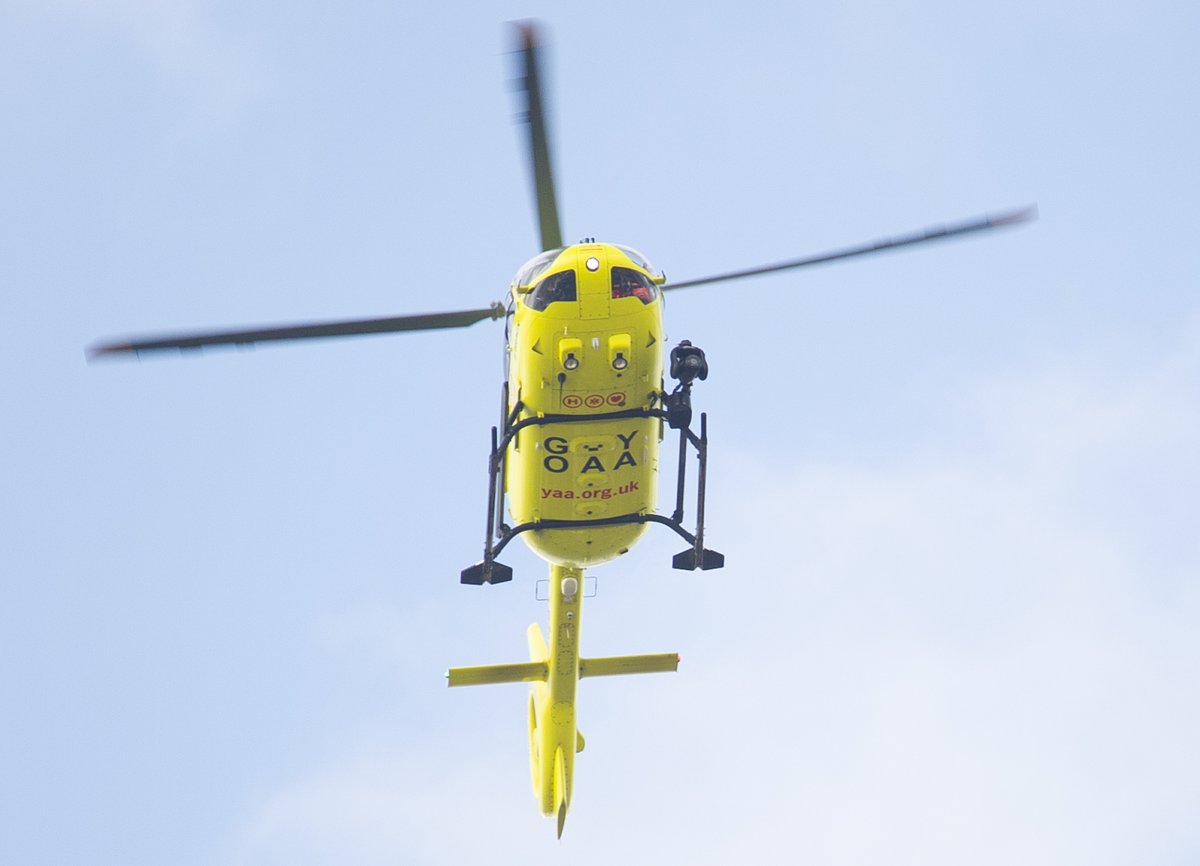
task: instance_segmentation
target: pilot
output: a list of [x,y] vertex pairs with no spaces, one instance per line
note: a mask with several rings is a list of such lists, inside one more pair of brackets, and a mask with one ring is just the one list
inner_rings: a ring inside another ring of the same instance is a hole
[[614,268],[612,279],[612,295],[614,299],[632,296],[636,297],[644,304],[648,304],[653,300],[653,296],[642,280],[637,272],[622,268]]
[[529,305],[535,310],[545,310],[549,304],[560,301],[575,301],[577,297],[574,271],[566,271],[545,277],[534,289],[530,298]]

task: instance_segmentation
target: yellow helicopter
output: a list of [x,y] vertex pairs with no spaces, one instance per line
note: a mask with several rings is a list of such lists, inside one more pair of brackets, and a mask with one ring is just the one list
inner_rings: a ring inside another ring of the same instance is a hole
[[[483,560],[461,571],[463,584],[495,584],[512,580],[513,573],[496,558],[519,535],[549,566],[549,632],[545,637],[537,623],[528,627],[529,662],[449,669],[449,686],[530,682],[528,727],[532,782],[543,815],[556,818],[560,838],[571,801],[575,754],[585,747],[576,725],[575,686],[582,677],[676,671],[680,659],[676,653],[583,659],[579,652],[584,570],[627,554],[651,523],[667,526],[688,544],[672,561],[677,570],[722,568],[724,556],[704,546],[704,512],[708,438],[704,413],[693,425],[691,388],[709,373],[704,351],[686,340],[666,351],[663,321],[663,292],[804,267],[1019,224],[1036,216],[1033,207],[1005,212],[791,260],[672,283],[634,248],[590,239],[566,246],[560,230],[540,80],[538,30],[532,22],[515,24],[530,155],[542,251],[518,270],[506,301],[473,310],[139,338],[98,344],[88,349],[88,358],[288,340],[463,327],[488,319],[505,321],[508,357],[500,424],[492,429]],[[679,432],[674,508],[670,517],[657,513],[660,445],[668,429]],[[694,529],[684,528],[687,459],[692,450],[698,456]]]

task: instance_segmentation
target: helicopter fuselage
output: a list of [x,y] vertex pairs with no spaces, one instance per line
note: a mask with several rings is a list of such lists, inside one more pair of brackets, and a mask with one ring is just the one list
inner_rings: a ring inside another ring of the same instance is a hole
[[[663,319],[659,277],[636,251],[609,244],[583,243],[541,254],[522,269],[513,285],[514,307],[509,336],[508,412],[512,420],[564,418],[523,427],[509,442],[505,462],[505,479],[510,515],[517,524],[598,520],[623,515],[643,515],[655,510],[662,419],[654,417],[604,418],[631,409],[648,410],[660,405],[663,386]],[[541,557],[560,566],[583,567],[607,562],[628,551],[645,530],[644,522],[535,530],[524,534],[525,542]]]

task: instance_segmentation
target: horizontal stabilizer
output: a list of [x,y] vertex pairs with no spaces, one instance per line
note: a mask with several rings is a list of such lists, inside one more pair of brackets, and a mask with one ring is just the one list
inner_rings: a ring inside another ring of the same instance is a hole
[[543,661],[455,668],[449,668],[446,674],[449,687],[509,683],[546,681],[548,674],[548,664]]
[[676,672],[680,659],[679,654],[671,653],[660,654],[579,659],[579,678],[589,677],[661,672]]

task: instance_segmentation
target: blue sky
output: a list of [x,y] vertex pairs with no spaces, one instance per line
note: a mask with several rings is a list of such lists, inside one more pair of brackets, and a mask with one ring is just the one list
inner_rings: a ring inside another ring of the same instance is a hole
[[[0,507],[1,861],[16,863],[338,864],[497,862],[727,862],[779,856],[819,863],[1187,863],[1200,856],[1200,690],[1197,686],[1200,542],[1200,340],[1196,9],[1185,3],[1066,3],[612,4],[564,9],[549,3],[352,4],[9,0],[0,6],[0,328]],[[598,569],[599,594],[584,606],[586,654],[680,651],[679,674],[584,683],[576,800],[561,843],[528,792],[523,689],[445,690],[447,665],[521,660],[544,566],[523,549],[508,557],[518,579],[504,588],[461,588],[456,574],[480,555],[487,438],[502,373],[499,327],[86,366],[82,348],[101,337],[172,329],[473,308],[496,301],[537,244],[512,94],[507,19],[546,20],[553,138],[565,235],[633,244],[676,280],[766,262],[1036,201],[1038,223],[982,239],[670,296],[668,335],[704,346],[714,373],[696,392],[712,433],[709,537],[729,565],[706,575],[671,571],[672,538],[652,534],[623,562]]]

